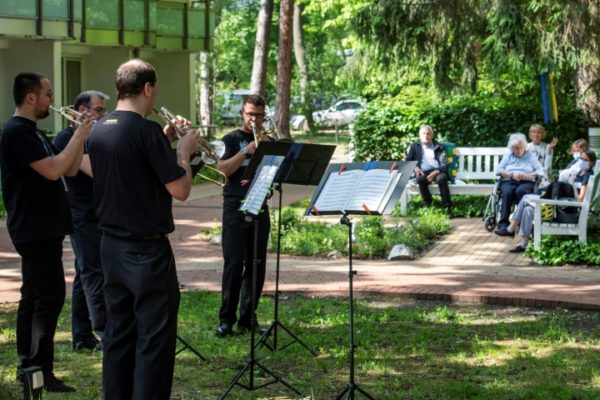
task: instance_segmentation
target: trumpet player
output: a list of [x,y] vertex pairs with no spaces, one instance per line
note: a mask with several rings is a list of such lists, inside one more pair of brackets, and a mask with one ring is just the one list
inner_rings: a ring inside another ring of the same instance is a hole
[[171,391],[175,357],[177,316],[180,297],[173,252],[167,235],[173,231],[172,198],[184,201],[190,193],[192,177],[189,161],[198,146],[199,136],[191,131],[178,141],[176,155],[171,150],[168,137],[174,138],[171,125],[164,128],[146,118],[153,110],[158,91],[158,78],[154,67],[141,59],[132,59],[120,65],[116,71],[117,108],[97,122],[88,141],[88,145],[93,175],[94,205],[102,233],[100,251],[105,280],[104,290],[107,310],[107,321],[103,339],[103,393],[105,399],[158,400],[169,400]]
[[[74,351],[100,349],[99,338],[101,339],[104,331],[106,319],[106,309],[103,290],[104,278],[100,260],[100,231],[93,204],[91,168],[88,154],[85,150],[80,168],[75,177],[66,177],[73,224],[73,232],[70,236],[70,240],[75,256],[74,266],[75,270],[75,276],[72,288],[72,309],[71,313],[72,327],[72,345]],[[81,93],[75,98],[73,109],[80,114],[86,114],[96,121],[106,114],[106,101],[109,97],[100,91],[89,90]],[[76,127],[73,122],[57,135],[54,143],[57,148],[64,149],[72,138]]]
[[[243,212],[238,211],[250,184],[241,180],[243,173],[256,149],[257,142],[265,114],[265,102],[260,96],[252,94],[244,97],[240,112],[243,122],[242,126],[223,137],[226,150],[218,165],[218,169],[229,177],[229,185],[225,186],[223,191],[222,242],[224,265],[222,280],[222,303],[219,313],[220,322],[216,330],[216,335],[221,338],[230,335],[237,320],[238,331],[245,332],[250,330],[252,318],[254,312],[251,308],[252,278],[254,231],[253,223],[245,221]],[[258,268],[256,272],[257,282],[254,304],[257,306],[263,287],[265,276],[267,242],[270,230],[270,218],[266,203],[259,214],[258,243]],[[239,320],[236,314],[241,295]],[[262,135],[259,140],[272,140],[268,136]]]
[[22,261],[22,277],[21,296],[17,313],[16,332],[18,361],[17,378],[28,385],[23,369],[36,366],[41,367],[45,390],[51,392],[71,392],[76,391],[54,376],[54,338],[58,318],[65,300],[65,283],[62,259],[62,243],[65,235],[72,232],[71,217],[63,175],[74,176],[78,171],[83,155],[83,147],[92,127],[91,120],[84,118],[66,147],[60,153],[37,127],[37,121],[49,116],[49,108],[53,101],[53,92],[50,80],[42,74],[24,71],[14,78],[12,92],[16,108],[14,115],[6,123],[0,138],[0,164],[3,198],[8,215],[7,226],[11,240]]

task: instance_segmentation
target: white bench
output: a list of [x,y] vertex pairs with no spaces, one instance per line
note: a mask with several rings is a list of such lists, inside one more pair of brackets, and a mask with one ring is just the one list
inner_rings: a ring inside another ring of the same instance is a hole
[[[590,210],[594,203],[591,199],[596,199],[600,190],[600,170],[597,165],[594,175],[591,175],[583,202],[561,200],[543,199],[532,199],[535,203],[534,220],[534,249],[539,251],[541,242],[542,235],[546,234],[557,235],[568,235],[577,236],[580,242],[587,242],[587,222]],[[551,204],[557,206],[571,206],[581,208],[579,218],[577,223],[570,224],[547,221],[542,221],[541,216],[541,204]]]
[[[450,193],[456,195],[491,195],[497,178],[495,171],[503,156],[507,151],[506,147],[456,147],[455,152],[457,159],[458,168],[455,178],[455,183],[449,183]],[[401,214],[406,216],[407,206],[411,196],[420,194],[418,185],[415,180],[410,180],[400,199]],[[439,194],[439,189],[436,183],[430,185],[430,190],[432,194]],[[469,180],[468,184],[465,180]]]

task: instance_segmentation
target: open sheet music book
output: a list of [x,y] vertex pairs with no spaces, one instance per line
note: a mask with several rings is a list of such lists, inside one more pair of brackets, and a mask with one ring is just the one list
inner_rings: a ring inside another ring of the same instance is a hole
[[245,212],[255,215],[257,215],[260,211],[279,168],[284,157],[280,156],[270,156],[262,158],[261,165],[257,168],[257,172],[247,193],[243,203],[239,210]]
[[361,168],[342,172],[330,172],[328,177],[313,206],[313,214],[322,213],[366,213],[381,214],[389,200],[402,174],[398,170],[378,169],[370,169],[366,171]]

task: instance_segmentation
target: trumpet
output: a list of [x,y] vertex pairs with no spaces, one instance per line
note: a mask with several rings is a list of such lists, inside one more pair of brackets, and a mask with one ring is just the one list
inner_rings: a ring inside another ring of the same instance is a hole
[[[226,186],[228,182],[227,176],[221,171],[211,166],[217,163],[225,153],[225,145],[223,141],[217,140],[209,142],[201,136],[196,152],[190,161],[191,165],[203,164],[196,173],[203,178],[222,187]],[[153,109],[163,121],[174,129],[179,139],[183,138],[191,128],[184,128],[172,122],[176,117],[170,110],[165,107],[161,107],[160,110]],[[218,181],[200,172],[203,168],[212,171],[218,175]]]
[[83,115],[74,109],[73,106],[65,106],[58,108],[52,107],[54,106],[49,106],[50,109],[56,112],[61,114],[64,118],[76,126],[78,126],[82,124]]
[[267,135],[267,131],[263,130],[258,130],[254,121],[250,121],[250,123],[252,130],[254,140],[255,144],[255,147],[258,147],[259,142],[265,138],[265,137],[269,137]]

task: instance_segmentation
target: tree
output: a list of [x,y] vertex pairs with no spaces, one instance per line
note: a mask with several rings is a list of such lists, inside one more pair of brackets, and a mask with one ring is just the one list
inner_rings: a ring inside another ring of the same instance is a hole
[[272,0],[261,0],[260,10],[259,12],[253,61],[251,78],[250,91],[265,97],[266,75],[267,75],[268,61],[269,39],[271,28],[274,4]]
[[280,7],[279,42],[279,50],[278,54],[276,92],[275,113],[275,123],[282,138],[291,138],[289,127],[291,92],[291,82],[292,64],[291,60],[292,40],[292,32],[294,5],[294,0],[281,0]]
[[309,81],[308,70],[304,45],[302,21],[302,12],[304,8],[303,4],[296,3],[294,4],[293,27],[293,45],[294,53],[298,69],[300,92],[300,101],[303,114],[306,119],[307,128],[312,134],[316,133],[312,113],[313,113],[312,98],[311,93],[309,90]]

